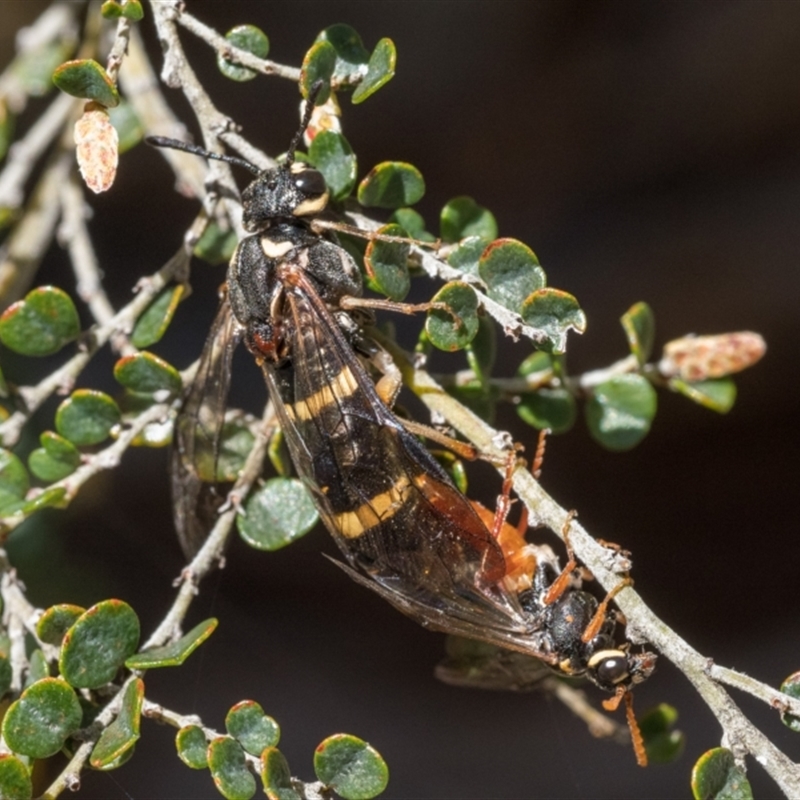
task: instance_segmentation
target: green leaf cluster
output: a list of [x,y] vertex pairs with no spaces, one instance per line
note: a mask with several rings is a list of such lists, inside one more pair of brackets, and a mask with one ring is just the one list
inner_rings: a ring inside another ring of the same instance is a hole
[[[179,639],[167,645],[138,653],[140,626],[137,615],[127,603],[111,598],[88,609],[62,603],[47,609],[37,622],[36,633],[40,641],[58,648],[57,662],[50,663],[41,649],[35,649],[29,654],[25,688],[10,704],[2,722],[2,736],[11,753],[0,759],[0,797],[31,797],[30,774],[33,760],[47,758],[70,746],[71,741],[87,724],[85,707],[87,699],[91,700],[93,717],[117,693],[113,716],[100,730],[89,759],[92,768],[103,770],[117,769],[131,757],[140,734],[140,724],[145,688],[141,675],[146,669],[179,665],[216,629],[217,621],[213,619],[203,622]],[[11,669],[6,650],[0,653],[0,697],[10,692]],[[126,675],[126,670],[137,670],[139,675]],[[122,677],[122,685],[114,683]]]
[[[226,735],[217,735],[193,723],[178,730],[175,741],[178,757],[191,769],[208,769],[216,788],[226,800],[250,800],[257,792],[255,773],[259,775],[264,793],[272,800],[301,800],[305,795],[300,782],[293,778],[286,759],[277,746],[280,739],[280,728],[277,722],[265,713],[260,704],[252,700],[242,700],[228,711],[225,720]],[[366,742],[347,734],[337,734],[326,739],[316,749],[314,755],[314,770],[319,781],[346,800],[369,800],[383,792],[388,782],[388,768],[379,753]]]

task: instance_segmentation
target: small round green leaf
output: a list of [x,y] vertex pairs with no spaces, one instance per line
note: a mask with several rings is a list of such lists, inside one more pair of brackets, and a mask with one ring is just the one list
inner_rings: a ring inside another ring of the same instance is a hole
[[550,288],[542,288],[534,292],[523,301],[520,313],[526,323],[547,336],[547,342],[539,342],[538,347],[560,355],[565,351],[567,334],[570,329],[583,333],[586,327],[586,317],[574,296],[566,292]]
[[331,80],[336,66],[337,58],[336,50],[332,44],[324,40],[318,40],[305,55],[301,68],[300,83],[300,89],[304,98],[308,98],[311,89],[316,81],[322,81],[323,85],[315,101],[315,105],[321,105],[328,101],[331,91]]
[[626,335],[631,351],[637,359],[640,365],[644,365],[651,355],[655,337],[655,324],[654,315],[648,304],[644,302],[639,302],[630,307],[620,320]]
[[[800,672],[795,672],[787,677],[780,686],[780,691],[796,699],[800,699]],[[781,714],[781,721],[794,732],[800,732],[800,717],[785,712]]]
[[149,649],[131,656],[125,661],[125,665],[128,669],[143,670],[152,668],[172,666],[179,666],[212,634],[218,625],[218,619],[212,618],[200,623],[179,639],[164,646]]
[[28,672],[25,683],[26,688],[31,685],[42,679],[50,676],[49,664],[43,651],[37,648],[30,653]]
[[256,701],[246,700],[238,703],[231,708],[226,716],[225,723],[227,732],[241,744],[245,751],[255,756],[259,756],[265,748],[277,746],[280,736],[280,729],[276,721],[265,714],[261,706]]
[[333,789],[346,800],[368,800],[382,793],[388,784],[388,768],[384,760],[374,748],[359,738],[346,734],[336,734],[325,739],[316,749],[314,756],[314,770],[319,780]]
[[133,355],[124,357],[118,360],[114,367],[114,377],[123,386],[131,391],[141,393],[148,393],[164,392],[174,396],[182,390],[182,380],[178,371],[165,361],[149,352],[141,352]]
[[24,763],[17,757],[8,753],[0,753],[0,796],[5,800],[29,800],[32,796],[33,789],[30,772]]
[[627,374],[614,377],[596,386],[585,408],[586,418],[590,433],[596,441],[609,450],[620,451],[632,449],[647,435],[656,412],[657,398],[655,390],[645,377],[635,374]]
[[73,96],[95,101],[109,108],[114,107],[119,103],[119,95],[116,87],[102,66],[97,62],[91,59],[79,59],[66,62],[57,67],[53,75],[53,83],[62,91]]
[[693,796],[696,800],[752,800],[753,796],[752,791],[743,771],[737,766],[732,752],[728,749],[719,747],[710,750],[703,754],[693,767],[691,781]]
[[19,458],[10,451],[0,448],[0,490],[18,499],[23,499],[28,490],[30,483],[27,471]]
[[144,695],[144,682],[138,678],[131,681],[126,687],[120,711],[116,718],[102,733],[90,756],[90,763],[93,768],[101,770],[109,770],[114,769],[124,763],[123,756],[133,748],[140,735],[140,722],[141,712]]
[[13,751],[36,759],[47,758],[60,750],[69,736],[77,730],[81,724],[82,712],[78,698],[72,688],[60,678],[44,678],[26,689],[17,701],[11,704],[2,722],[2,733],[6,743]]
[[685,744],[685,738],[682,732],[673,729],[678,717],[678,713],[676,709],[668,704],[662,703],[646,712],[638,721],[645,745],[649,763],[668,763],[676,760],[683,751]]
[[56,646],[60,646],[67,631],[86,610],[82,607],[70,604],[59,604],[46,609],[36,624],[37,635],[42,642]]
[[116,0],[106,0],[101,7],[101,15],[106,19],[114,20],[123,17],[134,22],[140,21],[144,17],[144,12],[141,3],[137,0],[123,0],[119,2]]
[[[12,678],[12,669],[10,661],[6,654],[0,654],[0,699],[10,690]],[[38,653],[42,651],[34,651]],[[0,792],[0,797],[3,795]]]
[[406,230],[409,236],[417,241],[426,242],[435,242],[435,237],[425,229],[425,222],[423,218],[416,210],[409,208],[401,208],[394,211],[389,218],[389,223],[396,223]]
[[87,610],[68,631],[64,637],[59,660],[59,669],[64,678],[73,686],[80,688],[97,688],[111,681],[127,658],[136,651],[140,634],[140,626],[138,618],[132,608],[125,602],[118,600],[108,600],[99,603]]
[[[233,46],[250,53],[262,59],[266,58],[269,52],[270,42],[264,31],[253,25],[245,24],[234,27],[225,34],[226,40]],[[233,80],[242,82],[250,80],[256,77],[258,73],[251,69],[240,65],[218,55],[217,60],[218,67],[225,76]]]
[[356,104],[361,103],[389,81],[394,76],[396,67],[396,47],[390,38],[383,38],[378,43],[369,59],[366,76],[355,90],[352,96],[352,102]]
[[193,254],[215,266],[229,261],[238,243],[238,239],[234,230],[230,228],[222,230],[217,222],[212,220],[207,226],[194,248]]
[[275,746],[267,749],[261,754],[262,769],[261,774],[263,787],[268,800],[302,800],[302,796],[293,787],[288,763],[282,753]]
[[678,378],[671,378],[668,383],[671,389],[682,394],[700,405],[720,413],[727,413],[734,405],[737,391],[735,382],[730,378],[711,379],[693,382],[688,382]]
[[[410,288],[410,279],[407,263],[411,245],[406,242],[394,242],[375,239],[368,243],[364,257],[368,285],[372,290],[385,295],[391,300],[399,302],[405,298]],[[378,235],[407,238],[407,232],[399,225],[390,223],[377,230]]]
[[357,195],[358,202],[363,206],[393,209],[413,205],[421,199],[425,191],[424,179],[418,169],[411,164],[393,161],[380,163],[372,169],[359,185]]
[[457,242],[466,237],[479,236],[489,241],[494,240],[497,236],[498,230],[495,218],[489,210],[477,204],[470,196],[459,196],[448,202],[441,211],[440,220],[440,226],[441,238],[446,242]]
[[249,800],[255,793],[257,788],[255,779],[246,766],[245,754],[240,744],[228,736],[222,736],[212,740],[208,747],[208,764],[217,789],[227,800]]
[[62,508],[66,507],[66,490],[64,487],[54,486],[40,492],[33,497],[22,504],[20,511],[25,517],[45,507]]
[[349,195],[355,186],[357,174],[357,163],[355,154],[346,139],[341,133],[331,130],[323,130],[315,136],[309,148],[308,156],[311,163],[321,171],[333,198],[339,200]]
[[464,272],[467,275],[479,278],[479,265],[480,257],[491,242],[491,241],[481,236],[471,236],[462,239],[458,245],[452,250],[447,259],[449,265]]
[[547,428],[553,433],[564,433],[573,427],[577,413],[577,407],[574,396],[567,390],[563,388],[542,388],[534,392],[523,393],[517,406],[517,413],[524,422],[539,430]]
[[41,447],[31,452],[28,459],[28,467],[36,477],[48,483],[56,482],[70,474],[80,465],[81,455],[77,448],[68,440],[52,431],[44,431],[40,436]]
[[208,745],[202,729],[196,725],[189,725],[180,729],[176,736],[176,747],[179,758],[189,767],[193,769],[205,769],[208,765],[208,759],[207,755]]
[[144,16],[144,11],[142,6],[140,0],[124,0],[122,7],[122,16],[133,22],[141,21]]
[[57,352],[66,344],[76,338],[80,331],[80,324],[76,308],[70,297],[64,291],[52,286],[43,286],[35,289],[28,293],[25,298],[12,304],[0,317],[0,341],[12,350],[23,355],[32,356],[45,356]]
[[485,283],[489,297],[512,311],[519,312],[525,300],[535,291],[544,288],[546,281],[545,274],[534,252],[521,242],[513,239],[498,239],[487,246],[480,258],[478,267],[481,280]]
[[333,80],[337,86],[348,86],[359,83],[367,74],[370,55],[364,46],[360,35],[350,26],[346,24],[334,24],[321,32],[317,38],[318,41],[327,41],[332,45],[336,53],[336,62],[333,74]]
[[56,412],[55,423],[58,433],[78,446],[88,446],[100,443],[108,437],[111,431],[121,420],[121,412],[114,400],[106,394],[96,390],[81,389],[73,392],[71,396],[61,403]]
[[474,290],[468,284],[458,281],[453,281],[448,283],[432,298],[432,302],[445,304],[450,310],[433,309],[428,312],[425,327],[429,339],[437,348],[451,352],[465,348],[475,337],[479,328],[479,320],[477,315],[478,301]]
[[296,479],[284,478],[273,478],[249,496],[244,508],[245,513],[237,516],[237,526],[242,537],[251,547],[263,550],[275,550],[283,547],[305,534],[314,526],[318,517],[316,509],[304,485]]
[[543,382],[549,380],[553,373],[553,359],[550,354],[542,351],[534,351],[520,364],[517,370],[517,374],[522,377],[527,377],[541,373],[540,376]]
[[171,322],[180,301],[185,291],[185,287],[182,283],[164,288],[138,319],[132,333],[131,340],[135,347],[141,349],[149,347],[160,340]]
[[101,5],[100,12],[104,19],[114,20],[122,16],[122,3],[115,0],[107,0]]

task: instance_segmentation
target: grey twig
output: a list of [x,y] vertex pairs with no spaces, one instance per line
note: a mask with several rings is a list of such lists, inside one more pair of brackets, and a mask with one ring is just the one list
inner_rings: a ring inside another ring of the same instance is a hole
[[246,51],[234,46],[215,30],[207,26],[186,11],[182,11],[177,17],[178,23],[202,40],[209,44],[218,54],[228,60],[266,75],[274,75],[288,79],[296,83],[300,78],[300,69],[279,64],[269,60],[260,58]]
[[47,109],[37,120],[27,133],[24,138],[14,143],[9,149],[8,158],[0,176],[0,207],[15,209],[22,204],[24,197],[24,185],[42,154],[46,149],[61,133],[70,114],[78,105],[75,98],[60,92]]
[[[114,310],[103,287],[101,271],[86,223],[88,208],[85,202],[83,191],[73,172],[61,189],[62,219],[58,232],[59,241],[68,251],[76,279],[76,290],[78,295],[87,305],[95,320],[102,325],[108,323],[114,316]],[[124,356],[135,352],[126,335],[119,331],[112,335],[112,344],[115,350]]]
[[231,491],[220,515],[204,544],[186,568],[182,571],[178,593],[169,612],[143,646],[144,649],[163,645],[180,634],[182,623],[197,592],[197,585],[220,560],[237,515],[241,498],[245,498],[261,472],[268,445],[270,434],[275,424],[274,414],[270,403],[265,410],[261,430],[247,459],[240,475]]
[[[800,767],[779,750],[742,712],[715,678],[715,668],[709,669],[709,659],[698,652],[652,612],[638,593],[631,588],[624,588],[615,599],[626,619],[628,636],[635,641],[648,641],[681,670],[695,687],[719,722],[725,739],[737,758],[742,761],[745,755],[752,755],[789,798],[800,797]],[[410,386],[429,408],[491,458],[502,459],[505,451],[497,444],[503,440],[499,433],[449,395],[424,371],[414,371]],[[554,501],[526,469],[518,468],[514,475],[514,490],[527,506],[532,522],[545,526],[560,536],[569,513]],[[614,569],[610,551],[598,544],[574,518],[570,525],[570,540],[576,554],[591,571],[600,584],[609,591],[619,585],[620,575]],[[775,697],[783,704],[785,698],[776,692],[764,698],[774,706]],[[785,697],[786,708],[797,709],[797,702]],[[724,675],[727,683],[733,683],[733,676],[727,671],[716,675]],[[737,681],[738,688],[744,688],[743,682]]]

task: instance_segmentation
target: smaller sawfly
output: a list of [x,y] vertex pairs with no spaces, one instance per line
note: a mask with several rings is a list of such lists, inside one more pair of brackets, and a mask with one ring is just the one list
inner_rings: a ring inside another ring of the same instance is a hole
[[538,658],[562,675],[583,676],[615,695],[617,703],[652,672],[655,655],[633,652],[629,643],[616,643],[616,616],[590,594],[580,590],[553,557],[528,558],[526,589],[511,576],[512,554],[432,456],[384,401],[394,393],[378,392],[364,362],[386,366],[387,354],[363,332],[372,312],[359,306],[361,275],[352,257],[334,240],[318,233],[312,224],[328,205],[329,193],[322,173],[295,156],[313,108],[313,96],[283,163],[262,171],[248,161],[161,137],[148,138],[151,145],[179,149],[243,167],[256,176],[242,193],[243,224],[248,234],[238,245],[228,267],[226,292],[204,348],[198,370],[176,424],[172,474],[176,523],[185,551],[194,552],[208,532],[197,510],[210,500],[200,477],[202,459],[218,444],[224,415],[233,349],[241,340],[261,367],[294,465],[312,496],[321,517],[346,559],[345,571],[428,628],[480,640]]

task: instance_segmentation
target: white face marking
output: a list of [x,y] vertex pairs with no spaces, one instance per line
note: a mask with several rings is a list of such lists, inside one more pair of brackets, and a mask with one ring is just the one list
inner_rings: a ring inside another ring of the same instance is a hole
[[291,213],[295,216],[301,216],[313,214],[320,212],[326,207],[329,197],[329,193],[325,192],[324,194],[317,197],[309,198],[298,205]]
[[264,254],[267,258],[274,259],[280,258],[287,254],[295,246],[289,241],[284,241],[276,242],[271,240],[266,237],[262,237],[260,241],[261,247]]

